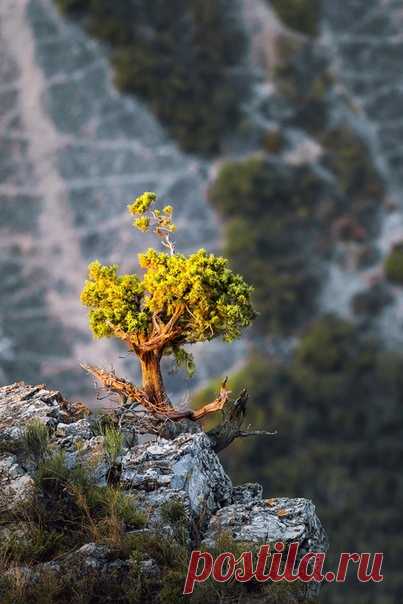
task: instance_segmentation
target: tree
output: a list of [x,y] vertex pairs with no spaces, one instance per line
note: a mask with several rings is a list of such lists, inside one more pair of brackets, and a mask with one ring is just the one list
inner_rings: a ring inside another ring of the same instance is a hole
[[[155,193],[146,192],[127,207],[134,217],[133,226],[143,232],[152,231],[160,240],[166,251],[158,251],[152,248],[139,255],[139,264],[144,273],[118,275],[118,265],[103,266],[98,260],[89,265],[88,277],[81,294],[81,302],[89,308],[89,323],[95,338],[116,337],[125,342],[129,350],[139,358],[142,376],[142,386],[138,387],[115,375],[94,367],[83,366],[108,389],[129,398],[155,416],[177,420],[187,417],[196,420],[212,412],[223,409],[230,397],[225,382],[216,400],[196,411],[176,412],[165,390],[160,365],[162,355],[174,355],[179,364],[185,364],[192,370],[193,360],[183,345],[210,340],[221,336],[227,343],[239,337],[242,330],[250,325],[255,316],[251,301],[252,287],[229,268],[227,259],[209,253],[203,249],[189,255],[177,254],[172,236],[176,229],[172,220],[173,210],[170,205],[160,209],[155,208],[157,199]],[[245,405],[237,405],[243,418]]]

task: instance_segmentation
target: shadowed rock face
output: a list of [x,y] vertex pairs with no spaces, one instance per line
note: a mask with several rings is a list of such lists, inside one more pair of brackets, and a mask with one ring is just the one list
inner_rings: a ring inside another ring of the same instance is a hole
[[[129,445],[126,441],[117,461],[119,468],[118,484],[147,515],[147,524],[143,531],[160,531],[165,534],[172,530],[162,512],[167,503],[181,501],[186,515],[189,547],[195,542],[191,526],[198,525],[200,539],[209,547],[214,547],[223,533],[229,533],[235,541],[252,545],[280,541],[284,543],[298,542],[301,546],[301,554],[308,551],[327,551],[328,541],[311,501],[303,499],[263,499],[260,485],[250,484],[234,487],[225,472],[206,435],[202,432],[183,434],[172,440],[159,439],[148,443]],[[20,443],[28,421],[37,418],[48,427],[53,453],[63,451],[69,467],[74,468],[77,464],[90,463],[100,486],[105,485],[108,467],[103,437],[96,433],[96,427],[91,417],[78,417],[78,409],[64,400],[59,393],[19,383],[0,388],[0,444],[3,452],[0,461],[1,492],[7,495],[1,502],[2,523],[7,534],[15,534],[21,529],[13,523],[11,513],[16,502],[28,499],[36,467]],[[32,577],[44,567],[57,574],[73,562],[80,568],[93,569],[102,574],[118,570],[124,574],[129,568],[124,560],[109,560],[106,546],[88,543],[76,551],[63,556],[55,562],[50,560],[30,570]],[[151,560],[143,560],[144,572],[158,576],[158,566]],[[307,595],[314,596],[317,592],[317,586],[312,586]],[[19,539],[25,538],[19,531]]]

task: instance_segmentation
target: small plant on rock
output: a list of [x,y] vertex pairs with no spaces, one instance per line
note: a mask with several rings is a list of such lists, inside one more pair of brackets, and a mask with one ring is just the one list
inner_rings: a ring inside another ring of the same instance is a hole
[[138,386],[96,367],[84,366],[108,391],[117,393],[145,409],[152,418],[175,421],[187,418],[195,421],[224,408],[229,400],[229,392],[224,382],[216,399],[197,410],[178,411],[171,402],[165,389],[160,364],[163,356],[174,356],[178,363],[192,366],[191,356],[185,348],[186,344],[208,341],[220,337],[229,342],[239,337],[243,329],[249,326],[256,316],[250,300],[252,289],[239,274],[234,273],[229,267],[227,259],[209,253],[203,249],[189,255],[177,253],[172,236],[176,229],[173,219],[173,207],[168,205],[161,209],[156,207],[156,193],[145,192],[127,207],[134,218],[133,226],[142,232],[150,231],[158,237],[165,251],[152,248],[138,255],[141,272],[119,275],[117,265],[104,266],[98,260],[90,264],[88,277],[81,295],[81,300],[89,309],[89,323],[95,338],[114,337],[121,339],[140,362],[142,385]]
[[123,435],[119,430],[112,426],[108,426],[103,429],[104,445],[106,456],[110,465],[115,465],[118,459],[122,452],[123,448],[124,439]]
[[49,433],[46,425],[38,419],[34,419],[28,423],[23,434],[22,441],[24,449],[28,455],[37,461],[45,457],[49,450]]

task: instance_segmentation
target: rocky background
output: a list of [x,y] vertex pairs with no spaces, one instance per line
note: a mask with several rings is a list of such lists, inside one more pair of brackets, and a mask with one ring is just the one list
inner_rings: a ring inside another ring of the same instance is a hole
[[135,370],[114,342],[92,342],[78,298],[89,259],[120,263],[123,270],[135,270],[135,252],[146,245],[130,229],[125,205],[144,190],[154,190],[178,209],[178,247],[186,252],[201,246],[223,251],[256,288],[255,303],[261,315],[246,339],[232,346],[216,343],[196,348],[197,375],[191,380],[173,375],[169,382],[174,398],[181,401],[210,379],[231,373],[233,391],[247,384],[253,400],[253,426],[279,430],[277,440],[236,443],[225,455],[224,464],[236,481],[260,480],[269,494],[312,498],[331,537],[332,555],[348,551],[385,551],[385,582],[381,585],[330,586],[322,591],[321,601],[390,604],[401,594],[402,415],[402,303],[403,262],[402,239],[401,101],[402,7],[395,0],[347,0],[342,4],[324,0],[176,0],[172,2],[132,0],[112,6],[105,0],[2,0],[0,8],[0,172],[1,222],[0,373],[4,385],[20,379],[42,383],[96,406],[95,392],[78,362],[94,362],[131,378]]

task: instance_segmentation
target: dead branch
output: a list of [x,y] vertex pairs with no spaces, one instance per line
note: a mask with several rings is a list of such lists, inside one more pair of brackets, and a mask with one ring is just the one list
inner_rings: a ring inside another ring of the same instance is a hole
[[248,397],[249,396],[245,388],[236,400],[232,403],[231,407],[226,409],[224,420],[217,426],[207,433],[215,452],[219,452],[229,446],[236,438],[254,436],[274,436],[278,432],[270,432],[258,430],[243,430],[242,426],[245,419]]
[[218,397],[212,402],[205,405],[196,411],[192,412],[191,419],[197,421],[210,414],[219,411],[223,410],[224,406],[228,402],[229,396],[231,392],[226,388],[227,379],[226,377],[223,383],[222,383]]

